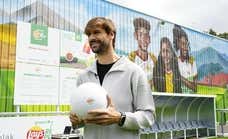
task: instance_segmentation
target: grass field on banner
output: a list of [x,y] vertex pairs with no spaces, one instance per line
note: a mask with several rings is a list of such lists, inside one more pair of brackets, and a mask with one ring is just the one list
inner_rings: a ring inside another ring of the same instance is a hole
[[224,94],[224,92],[227,90],[225,88],[219,87],[211,86],[197,85],[197,90],[198,88],[197,93],[200,94],[211,95]]
[[0,112],[11,112],[15,110],[14,105],[13,107],[13,102],[14,86],[14,76],[15,72],[13,70],[1,69],[0,72]]

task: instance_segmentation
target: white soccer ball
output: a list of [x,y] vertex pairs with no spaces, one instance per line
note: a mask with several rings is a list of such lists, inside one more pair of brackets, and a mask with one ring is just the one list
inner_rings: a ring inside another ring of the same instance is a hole
[[77,87],[72,93],[70,101],[71,105],[71,112],[76,113],[76,114],[79,118],[83,118],[86,117],[88,111],[94,109],[106,108],[107,106],[107,93],[105,89],[99,85],[95,83],[90,82],[86,82]]

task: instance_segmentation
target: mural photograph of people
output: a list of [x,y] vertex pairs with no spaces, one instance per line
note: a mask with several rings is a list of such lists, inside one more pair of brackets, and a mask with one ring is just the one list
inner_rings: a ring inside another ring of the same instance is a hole
[[148,51],[149,46],[151,42],[150,30],[151,28],[150,22],[143,18],[135,18],[133,22],[134,28],[134,37],[137,42],[138,46],[138,49],[133,51],[129,53],[128,58],[135,63],[141,67],[145,72],[147,76],[148,81],[151,87],[152,89],[153,87],[153,82],[152,78],[153,72],[153,68],[156,61],[156,58],[153,53]]
[[193,56],[190,55],[190,44],[187,33],[179,26],[175,25],[173,30],[174,46],[178,55],[178,65],[181,76],[182,86],[183,93],[193,93],[197,91],[197,70],[196,63],[193,57]]
[[155,91],[159,92],[176,93],[182,93],[181,86],[181,76],[179,71],[177,58],[175,53],[172,47],[172,45],[168,37],[162,37],[160,43],[160,51],[157,62],[156,63],[154,67],[153,73],[153,77],[154,87]]

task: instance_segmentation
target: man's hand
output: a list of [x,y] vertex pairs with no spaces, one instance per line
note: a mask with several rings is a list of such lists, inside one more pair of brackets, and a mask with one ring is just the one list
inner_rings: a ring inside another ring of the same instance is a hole
[[121,113],[117,111],[116,110],[113,103],[111,98],[107,95],[107,97],[108,105],[106,109],[97,109],[88,111],[88,114],[85,120],[85,123],[89,123],[101,125],[108,125],[112,124],[119,123],[121,115]]
[[84,124],[84,120],[80,119],[79,118],[75,113],[70,113],[70,116],[69,117],[73,127],[78,126],[82,124]]

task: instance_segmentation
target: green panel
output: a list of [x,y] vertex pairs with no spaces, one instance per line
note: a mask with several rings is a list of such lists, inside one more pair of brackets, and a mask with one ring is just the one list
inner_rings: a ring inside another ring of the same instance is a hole
[[[224,104],[225,102],[225,108],[228,109],[228,90],[227,88],[224,94],[224,102],[225,100]],[[228,114],[226,112],[225,115],[226,119],[228,119]]]
[[70,105],[60,105],[60,111],[70,111],[71,107],[70,109]]
[[7,73],[5,70],[0,70],[0,74],[1,72],[0,77],[0,112],[5,112],[6,111],[5,106],[6,108],[6,87]]
[[[198,94],[214,95],[216,95],[216,109],[219,109],[228,108],[228,100],[227,102],[228,97],[227,93],[224,92],[227,92],[227,89],[221,87],[209,86],[198,85]],[[219,112],[216,113],[217,118],[217,122],[221,122],[221,113]],[[224,117],[224,121],[225,120],[228,118],[228,114],[225,119]],[[222,122],[224,122],[223,120]]]
[[32,44],[36,44],[46,46],[48,45],[48,28],[47,26],[43,26],[34,24],[31,24],[31,42]]
[[14,85],[15,71],[13,70],[8,70],[8,77],[7,92],[7,96],[6,111],[9,112],[14,112],[15,110],[14,103],[13,105],[14,101],[13,103],[14,97]]
[[14,107],[13,103],[14,85],[14,73],[16,73],[12,70],[2,69],[0,69],[0,112],[13,112],[15,110]]
[[[216,100],[216,108],[219,109],[223,109],[223,107],[224,105],[223,106],[224,102],[223,103],[224,99],[223,98],[225,97],[222,95],[217,95]],[[219,112],[216,113],[217,117],[217,122],[222,122],[220,121],[221,117],[221,113]]]
[[21,105],[20,107],[20,111],[23,112],[51,112],[49,111],[55,112],[56,110],[56,105]]
[[34,105],[33,108],[34,113],[35,112],[39,112],[40,110],[40,106],[38,105]]

